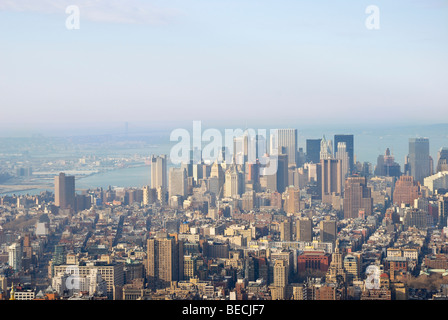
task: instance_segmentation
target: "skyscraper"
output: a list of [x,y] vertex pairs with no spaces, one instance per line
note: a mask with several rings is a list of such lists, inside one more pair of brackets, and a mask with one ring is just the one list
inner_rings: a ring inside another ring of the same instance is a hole
[[325,137],[325,135],[321,141],[320,148],[320,160],[327,159],[332,159],[333,157],[333,145],[331,140],[327,141]]
[[280,240],[283,241],[292,241],[292,223],[290,219],[286,219],[280,223]]
[[337,224],[335,220],[331,220],[330,217],[327,216],[324,220],[320,221],[319,228],[320,226],[320,241],[323,242],[332,242],[334,245],[337,239]]
[[186,170],[183,168],[170,168],[169,173],[169,197],[176,196],[180,196],[185,197],[187,194],[187,177]]
[[367,181],[366,177],[348,177],[345,184],[344,196],[343,205],[344,214],[344,218],[359,218],[361,211],[363,216],[367,216],[371,215],[373,207],[373,199],[371,196],[371,188],[367,186]]
[[166,155],[159,155],[161,156],[152,155],[151,158],[151,188],[156,189],[161,188],[166,191],[167,189],[167,159]]
[[334,152],[336,153],[338,150],[338,145],[340,142],[344,142],[346,147],[346,152],[348,153],[349,163],[349,173],[350,175],[353,171],[354,167],[354,135],[350,134],[345,134],[347,135],[341,134],[336,134],[334,137],[335,148]]
[[238,171],[235,165],[233,165],[230,169],[226,171],[225,175],[225,179],[224,196],[229,198],[238,197],[242,194],[242,187],[244,180],[243,176],[242,176],[241,172]]
[[446,147],[444,147],[440,149],[438,153],[438,159],[437,163],[436,172],[447,171],[448,171],[448,148]]
[[297,165],[297,161],[296,157],[298,148],[297,147],[297,129],[277,129],[278,139],[278,143],[277,141],[278,149],[278,153],[283,153],[287,155],[287,160],[288,166],[294,165],[295,166]]
[[296,221],[296,240],[299,241],[311,242],[313,239],[313,223],[311,219],[307,218],[301,218]]
[[278,154],[277,159],[277,172],[276,176],[277,180],[277,191],[281,193],[285,191],[287,186],[289,185],[288,180],[288,159],[286,154]]
[[389,149],[390,148],[387,148],[385,154],[383,155],[378,156],[377,160],[377,164],[375,168],[374,173],[376,176],[385,176],[400,177],[401,173],[400,165],[394,161],[394,157],[391,153]]
[[396,181],[394,190],[393,195],[393,203],[400,205],[403,203],[410,205],[414,204],[414,200],[419,198],[421,196],[420,189],[420,184],[411,176],[401,176],[399,180]]
[[307,162],[318,163],[320,162],[320,153],[321,139],[307,139],[306,142],[306,156]]
[[409,138],[409,157],[410,175],[414,177],[415,180],[423,184],[423,179],[431,174],[430,169],[429,138]]
[[350,172],[350,161],[348,153],[346,149],[346,143],[344,142],[339,142],[337,148],[336,147],[337,150],[335,154],[335,158],[341,161],[342,169],[342,179],[344,180],[346,179]]
[[8,262],[14,271],[20,271],[22,267],[22,257],[23,255],[22,248],[21,244],[16,242],[17,243],[14,243],[8,247],[9,258]]
[[324,203],[332,203],[332,196],[340,196],[342,193],[342,185],[343,181],[342,172],[342,164],[341,160],[335,159],[321,159],[321,177],[322,199]]
[[173,237],[155,237],[147,240],[147,249],[148,281],[150,288],[164,288],[171,285],[171,281],[178,281],[183,279],[183,241],[178,241]]
[[61,173],[54,178],[55,192],[55,205],[61,209],[66,209],[70,208],[75,209],[75,176],[66,176],[65,173]]

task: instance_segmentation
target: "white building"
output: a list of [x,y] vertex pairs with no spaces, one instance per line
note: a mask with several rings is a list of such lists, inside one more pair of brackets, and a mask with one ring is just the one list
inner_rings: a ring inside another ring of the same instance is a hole
[[424,178],[424,186],[428,187],[428,188],[431,192],[432,193],[436,192],[434,191],[441,188],[446,189],[448,188],[448,171],[442,171],[428,177]]
[[22,266],[22,257],[23,253],[22,246],[18,243],[13,243],[12,245],[8,247],[9,258],[8,262],[11,267],[16,271],[20,271],[20,270]]

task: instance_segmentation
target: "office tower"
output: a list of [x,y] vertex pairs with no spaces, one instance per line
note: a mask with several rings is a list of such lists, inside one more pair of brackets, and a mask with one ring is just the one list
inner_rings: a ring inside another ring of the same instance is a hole
[[301,218],[296,221],[296,240],[299,241],[311,242],[313,239],[313,222],[311,219],[307,218]]
[[335,158],[341,161],[342,169],[342,179],[344,182],[350,172],[350,161],[348,153],[346,150],[346,146],[345,142],[339,142],[337,148],[337,150],[335,154]]
[[280,223],[280,240],[283,241],[292,241],[292,223],[290,219],[286,219]]
[[424,186],[427,187],[432,194],[437,193],[441,193],[447,190],[448,190],[448,171],[441,171],[437,173],[428,177],[424,178]]
[[326,203],[331,204],[333,196],[341,196],[342,192],[342,185],[343,181],[342,172],[342,164],[341,160],[335,159],[321,159],[321,186],[322,202]]
[[444,195],[440,195],[438,199],[438,212],[439,216],[438,223],[438,227],[441,228],[447,227],[448,211],[448,193]]
[[233,144],[233,163],[236,164],[241,165],[247,162],[249,153],[249,135],[246,131],[240,136],[234,137]]
[[343,134],[336,134],[334,137],[335,150],[335,154],[338,150],[338,144],[341,142],[345,143],[346,147],[346,152],[348,153],[349,163],[349,174],[353,173],[354,167],[354,135],[350,134],[345,135]]
[[225,181],[224,196],[230,198],[237,198],[242,194],[242,190],[243,178],[241,172],[238,171],[235,165],[233,165],[230,169],[226,171],[225,177]]
[[184,256],[183,279],[188,281],[190,279],[195,277],[197,272],[197,265],[198,257],[196,256],[190,255],[186,255]]
[[9,258],[8,261],[9,266],[15,271],[17,272],[21,270],[22,266],[22,260],[23,252],[21,244],[16,242],[9,246],[8,249]]
[[355,281],[359,280],[360,274],[361,265],[358,257],[352,254],[347,254],[344,259],[344,270],[345,268],[347,278],[346,279],[348,283],[349,284],[353,284],[353,281]]
[[277,172],[276,176],[277,180],[277,191],[281,193],[283,193],[288,185],[289,185],[288,180],[288,158],[286,154],[278,154],[277,159]]
[[246,184],[248,184],[252,185],[252,190],[259,192],[260,184],[260,164],[258,161],[255,163],[247,163],[246,166],[246,171],[245,180]]
[[179,196],[184,197],[187,195],[187,177],[186,170],[181,168],[170,168],[169,173],[169,197],[175,196]]
[[288,215],[292,215],[300,212],[300,190],[299,188],[291,187],[291,186],[287,188],[286,192],[287,199],[286,197],[285,206],[285,211]]
[[155,203],[157,199],[157,190],[152,188],[149,187],[151,186],[144,186],[143,189],[143,204],[145,205],[149,205]]
[[438,159],[437,163],[436,172],[448,171],[448,148],[446,147],[444,147],[440,149],[438,153]]
[[283,153],[287,155],[287,166],[297,166],[297,161],[296,157],[298,148],[297,147],[297,129],[278,129],[277,132],[278,136],[278,140],[277,144],[278,146],[278,154]]
[[275,260],[274,269],[274,286],[279,287],[283,287],[283,288],[287,286],[289,282],[289,269],[288,265],[285,260],[279,259]]
[[399,180],[395,184],[393,195],[393,203],[400,205],[403,204],[412,205],[416,199],[418,199],[421,195],[420,188],[420,184],[411,176],[401,176]]
[[152,155],[151,158],[151,188],[156,189],[161,188],[166,191],[167,189],[167,159],[166,155],[159,155],[161,156]]
[[335,220],[331,220],[330,217],[327,216],[324,220],[320,221],[319,225],[320,231],[320,242],[330,242],[335,243],[337,239],[337,223]]
[[429,139],[425,138],[409,138],[409,159],[410,175],[417,181],[423,184],[423,179],[431,175],[430,168],[429,142]]
[[61,173],[54,178],[55,192],[55,205],[61,209],[75,209],[75,176],[66,176],[65,173]]
[[333,157],[333,145],[331,140],[327,141],[325,137],[325,135],[321,141],[320,150],[320,160],[327,159],[332,159]]
[[204,173],[204,167],[205,165],[201,163],[197,164],[193,164],[193,175],[192,175],[194,179],[196,185],[198,185],[200,180],[204,178],[205,178]]
[[366,177],[348,177],[345,184],[344,196],[343,205],[344,214],[344,218],[359,218],[360,213],[365,216],[371,215],[373,207],[373,199],[371,196],[371,188],[367,186],[367,181]]
[[219,199],[223,197],[224,191],[225,175],[223,170],[221,164],[216,161],[215,161],[211,167],[210,178],[216,178],[217,180],[217,188],[216,195],[217,199]]
[[297,158],[296,156],[297,166],[298,168],[303,167],[303,166],[307,161],[306,154],[303,149],[304,148],[299,148],[299,150],[297,152]]
[[171,281],[178,281],[183,279],[184,270],[183,269],[184,262],[183,261],[183,241],[178,241],[173,237],[155,237],[147,240],[147,255],[148,263],[147,261],[148,270],[147,272],[149,287],[153,289],[170,287]]
[[307,162],[312,163],[319,163],[320,161],[320,157],[321,139],[307,139],[306,142],[306,154]]
[[374,175],[377,176],[386,176],[397,177],[397,178],[401,176],[401,169],[399,164],[394,161],[394,157],[390,152],[389,148],[387,148],[384,155],[379,155],[377,159],[377,164],[374,171]]
[[54,248],[52,260],[53,260],[53,265],[58,265],[65,264],[66,262],[66,249],[65,245],[58,245],[60,244],[54,246],[56,247]]

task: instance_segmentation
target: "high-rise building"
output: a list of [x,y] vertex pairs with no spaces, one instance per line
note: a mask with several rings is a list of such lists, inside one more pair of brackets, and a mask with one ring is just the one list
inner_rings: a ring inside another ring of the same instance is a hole
[[186,170],[182,168],[170,168],[169,173],[169,197],[175,196],[179,196],[184,197],[187,195],[187,177]]
[[75,209],[75,176],[66,176],[65,173],[61,173],[54,178],[55,192],[55,205],[61,209],[70,209],[68,208]]
[[410,174],[414,179],[422,184],[425,177],[431,175],[430,169],[431,165],[430,163],[429,140],[428,138],[409,138],[409,164]]
[[394,157],[390,152],[389,148],[387,148],[385,154],[383,155],[379,155],[377,159],[377,164],[374,171],[374,175],[377,176],[386,176],[397,177],[397,178],[401,176],[401,169],[399,164],[394,161]]
[[183,279],[184,270],[183,269],[183,241],[178,241],[173,237],[157,237],[155,238],[148,239],[147,244],[147,255],[148,263],[147,261],[148,270],[147,272],[149,287],[154,289],[159,288],[165,288],[171,285],[171,281],[178,281]]
[[346,146],[345,142],[339,142],[338,145],[337,150],[335,154],[335,158],[341,161],[342,171],[342,179],[345,181],[350,172],[350,160],[348,152],[346,150]]
[[428,188],[429,189],[431,193],[439,193],[440,189],[443,193],[443,190],[448,190],[448,171],[439,171],[439,172],[435,174],[428,177],[424,178],[424,186]]
[[276,261],[275,259],[274,270],[274,286],[279,287],[285,287],[288,285],[289,273],[289,268],[287,262],[281,259],[277,259]]
[[312,163],[319,163],[320,161],[320,153],[321,139],[307,139],[306,142],[306,156],[307,162]]
[[286,219],[280,223],[280,240],[283,241],[292,241],[292,223],[290,219]]
[[334,151],[336,154],[338,151],[338,145],[340,142],[344,142],[346,146],[346,152],[348,153],[349,163],[349,173],[350,175],[353,171],[354,167],[354,135],[350,134],[336,134],[334,137],[335,150]]
[[439,213],[438,226],[440,228],[447,227],[448,211],[448,193],[444,195],[440,195],[438,201],[438,215]]
[[216,178],[217,180],[216,196],[218,199],[222,198],[224,190],[225,176],[224,172],[222,168],[221,164],[216,161],[215,161],[211,167],[210,178]]
[[288,180],[288,159],[286,154],[278,154],[277,157],[277,172],[276,176],[277,180],[277,191],[281,193],[285,191],[287,186],[289,185]]
[[297,129],[277,129],[278,141],[277,143],[278,147],[278,154],[283,153],[287,155],[287,166],[297,166],[297,159],[296,159],[298,147],[297,146]]
[[287,188],[286,192],[285,211],[288,215],[292,215],[298,213],[300,210],[300,189],[291,186]]
[[344,196],[343,205],[344,214],[344,218],[359,218],[361,213],[365,217],[371,215],[373,208],[373,199],[371,195],[371,188],[367,186],[367,181],[366,177],[355,176],[353,177],[348,177],[345,184]]
[[446,147],[444,147],[440,149],[438,153],[438,159],[437,163],[436,172],[448,171],[448,148]]
[[301,218],[296,221],[296,240],[298,241],[311,242],[313,239],[313,223],[311,219],[307,218]]
[[331,220],[330,217],[325,217],[327,218],[319,222],[320,234],[320,241],[323,242],[330,242],[335,243],[337,239],[337,224],[336,220]]
[[167,159],[166,155],[159,155],[161,156],[152,155],[151,158],[151,188],[156,189],[161,188],[166,191],[167,191]]
[[329,159],[333,159],[333,144],[331,140],[327,141],[325,137],[325,135],[321,141],[320,150],[320,160]]
[[353,254],[347,254],[344,259],[344,268],[346,272],[348,284],[352,284],[354,280],[355,281],[359,280],[360,274],[361,264],[359,260],[359,257]]
[[342,168],[342,161],[337,159],[321,159],[321,174],[322,202],[332,204],[332,196],[341,196],[342,194],[343,181]]
[[22,267],[22,260],[23,252],[22,247],[20,243],[17,242],[12,244],[8,247],[9,258],[8,263],[11,268],[15,271],[20,271]]
[[401,176],[399,180],[395,184],[393,195],[393,203],[400,205],[402,204],[413,205],[415,200],[421,196],[420,188],[420,184],[411,176]]
[[238,171],[235,165],[234,165],[226,171],[225,176],[224,196],[230,198],[239,197],[242,193],[243,178],[241,172]]

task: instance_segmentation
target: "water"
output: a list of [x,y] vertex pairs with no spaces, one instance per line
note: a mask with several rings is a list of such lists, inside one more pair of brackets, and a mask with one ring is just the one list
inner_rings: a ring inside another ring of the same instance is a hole
[[118,169],[114,170],[91,175],[89,176],[76,179],[75,183],[76,185],[76,189],[84,189],[101,187],[104,188],[108,188],[109,186],[116,187],[138,187],[140,188],[147,185],[150,185],[150,168],[149,164],[144,166],[137,167]]

